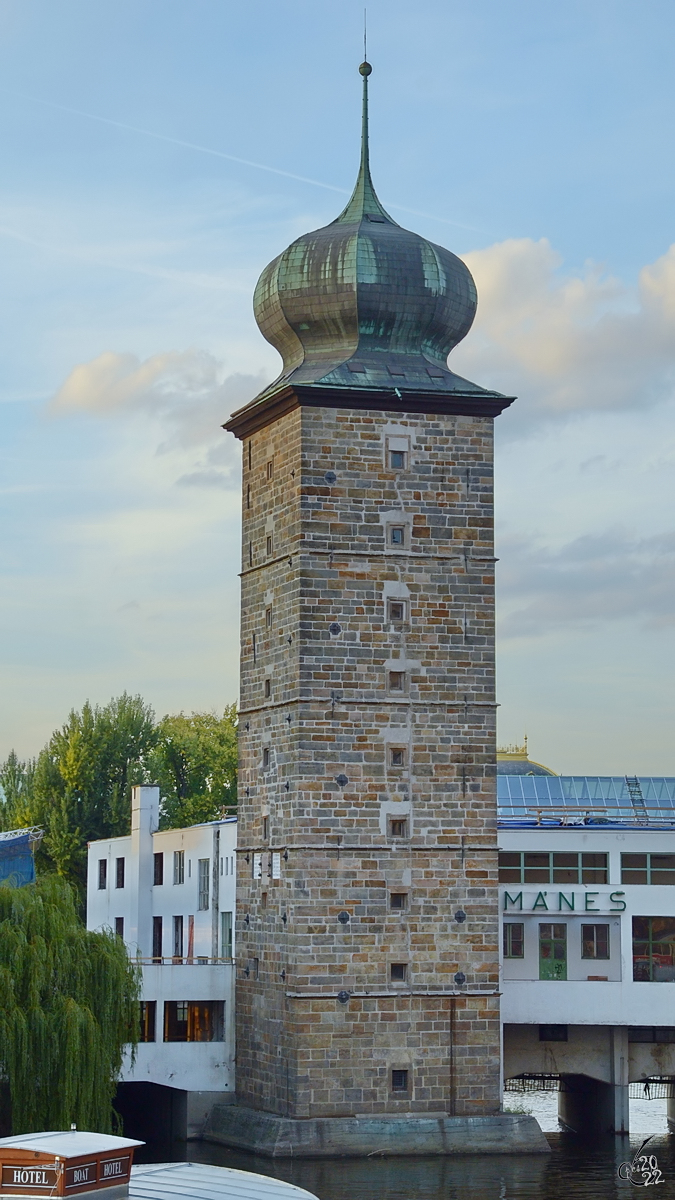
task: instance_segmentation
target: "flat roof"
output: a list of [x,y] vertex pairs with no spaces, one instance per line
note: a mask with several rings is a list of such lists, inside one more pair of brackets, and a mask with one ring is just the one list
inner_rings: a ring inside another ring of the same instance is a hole
[[497,799],[499,823],[504,827],[517,823],[557,825],[621,825],[635,829],[664,828],[675,827],[675,777],[511,775],[497,773]]
[[64,1157],[74,1157],[90,1153],[103,1153],[143,1145],[145,1142],[116,1136],[85,1131],[70,1130],[66,1131],[49,1131],[34,1133],[28,1133],[0,1139],[0,1147],[4,1147],[51,1153]]

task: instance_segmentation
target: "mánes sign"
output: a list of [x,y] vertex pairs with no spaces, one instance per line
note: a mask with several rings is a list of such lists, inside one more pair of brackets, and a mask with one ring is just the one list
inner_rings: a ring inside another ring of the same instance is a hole
[[621,891],[615,891],[609,894],[595,891],[575,892],[568,892],[553,890],[543,890],[536,893],[519,891],[511,893],[506,889],[503,894],[502,905],[503,911],[540,912],[544,911],[589,913],[596,912],[622,912],[626,910],[625,893]]

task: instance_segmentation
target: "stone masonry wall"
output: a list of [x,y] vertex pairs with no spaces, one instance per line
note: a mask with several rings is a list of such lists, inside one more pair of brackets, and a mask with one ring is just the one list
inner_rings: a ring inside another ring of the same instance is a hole
[[[494,656],[494,567],[492,529],[492,419],[304,407],[291,412],[243,442],[242,644],[237,943],[237,1093],[242,1104],[297,1117],[409,1111],[485,1115],[499,1109],[498,924],[496,850]],[[404,467],[391,467],[390,447],[404,447]]]

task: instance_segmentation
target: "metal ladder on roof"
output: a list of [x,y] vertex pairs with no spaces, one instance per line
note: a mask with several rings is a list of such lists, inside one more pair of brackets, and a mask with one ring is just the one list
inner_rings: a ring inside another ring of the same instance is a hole
[[649,818],[641,788],[640,780],[636,777],[625,776],[625,781],[633,809],[639,825],[649,825]]

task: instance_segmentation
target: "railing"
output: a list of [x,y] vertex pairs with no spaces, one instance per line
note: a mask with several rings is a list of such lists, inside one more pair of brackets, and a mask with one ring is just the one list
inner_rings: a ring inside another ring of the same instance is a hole
[[500,806],[498,821],[503,824],[533,820],[538,825],[553,823],[563,826],[597,826],[617,824],[626,824],[637,828],[658,827],[675,828],[675,807],[667,809],[645,805],[644,812],[636,813],[632,803],[609,802],[571,805],[564,803],[545,805],[529,804],[525,805],[505,804]]
[[142,966],[192,966],[196,965],[201,966],[234,966],[235,960],[231,957],[212,957],[194,955],[190,957],[184,956],[138,957],[135,961]]

